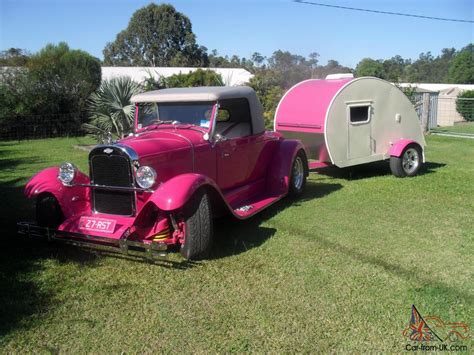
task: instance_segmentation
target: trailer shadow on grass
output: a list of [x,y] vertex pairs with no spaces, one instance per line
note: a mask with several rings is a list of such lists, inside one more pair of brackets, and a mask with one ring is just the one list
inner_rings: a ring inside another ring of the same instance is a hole
[[[388,161],[378,161],[373,163],[365,164],[343,168],[339,168],[335,166],[331,166],[312,170],[309,172],[346,180],[356,180],[369,178],[383,176],[392,175]],[[437,169],[445,167],[448,164],[433,162],[425,162],[417,175],[424,175],[434,173]]]
[[287,197],[283,199],[247,220],[240,220],[230,217],[224,217],[215,221],[214,228],[214,245],[212,253],[212,259],[217,259],[240,254],[257,247],[263,244],[278,231],[274,228],[270,228],[261,226],[262,223],[289,207],[301,204],[306,201],[324,197],[329,194],[342,188],[342,185],[338,183],[324,183],[309,181],[308,180],[304,194],[298,199]]

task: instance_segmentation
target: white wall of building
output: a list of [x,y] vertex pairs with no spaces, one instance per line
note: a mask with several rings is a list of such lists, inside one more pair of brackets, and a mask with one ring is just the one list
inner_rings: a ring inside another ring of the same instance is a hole
[[[181,67],[102,67],[102,80],[109,80],[113,78],[124,76],[129,76],[134,81],[140,83],[142,82],[151,75],[156,79],[163,77],[168,77],[177,74],[187,74],[196,70],[199,68]],[[220,74],[226,86],[236,86],[243,85],[249,81],[254,75],[242,68],[201,68],[204,70],[210,70]]]

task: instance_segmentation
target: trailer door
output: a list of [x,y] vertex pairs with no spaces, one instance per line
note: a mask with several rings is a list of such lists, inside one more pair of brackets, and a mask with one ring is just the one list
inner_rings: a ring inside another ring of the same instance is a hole
[[347,106],[348,140],[347,158],[348,160],[361,158],[371,156],[373,153],[373,147],[371,133],[371,125],[372,107],[370,103],[364,102],[365,103],[350,104]]

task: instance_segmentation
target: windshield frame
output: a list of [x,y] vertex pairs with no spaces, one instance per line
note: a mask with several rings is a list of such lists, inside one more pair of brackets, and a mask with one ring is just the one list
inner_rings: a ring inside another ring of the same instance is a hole
[[[169,128],[170,125],[174,127],[180,126],[189,126],[200,129],[205,133],[209,133],[210,134],[213,130],[214,122],[217,115],[218,110],[219,106],[217,101],[185,101],[181,102],[143,102],[135,103],[134,126],[134,133],[139,133],[150,129],[156,129],[162,126]],[[212,105],[210,118],[209,121],[209,127],[200,126],[195,124],[189,123],[178,123],[180,124],[164,123],[152,124],[139,128],[139,115],[140,105],[147,104],[154,104],[158,105],[163,104],[177,104],[175,105],[184,104],[182,105],[191,104],[202,104],[204,103],[208,103]]]

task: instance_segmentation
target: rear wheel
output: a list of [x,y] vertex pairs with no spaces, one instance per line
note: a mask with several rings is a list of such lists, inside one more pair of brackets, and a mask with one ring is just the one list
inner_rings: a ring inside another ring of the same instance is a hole
[[418,173],[421,168],[422,164],[422,150],[420,146],[416,144],[409,144],[404,150],[400,157],[390,157],[390,167],[392,174],[398,177],[414,176]]
[[306,185],[307,173],[308,170],[306,157],[304,151],[300,150],[295,157],[292,166],[290,182],[289,191],[289,196],[293,197],[297,197],[301,196],[304,191]]
[[212,244],[213,228],[213,221],[209,195],[203,189],[194,194],[184,211],[184,234],[185,236],[183,245],[181,247],[181,253],[184,258],[191,260],[199,260],[207,258],[209,256]]
[[64,220],[64,216],[57,200],[53,195],[49,194],[43,194],[38,196],[36,203],[36,219],[39,226],[51,228],[57,228]]

